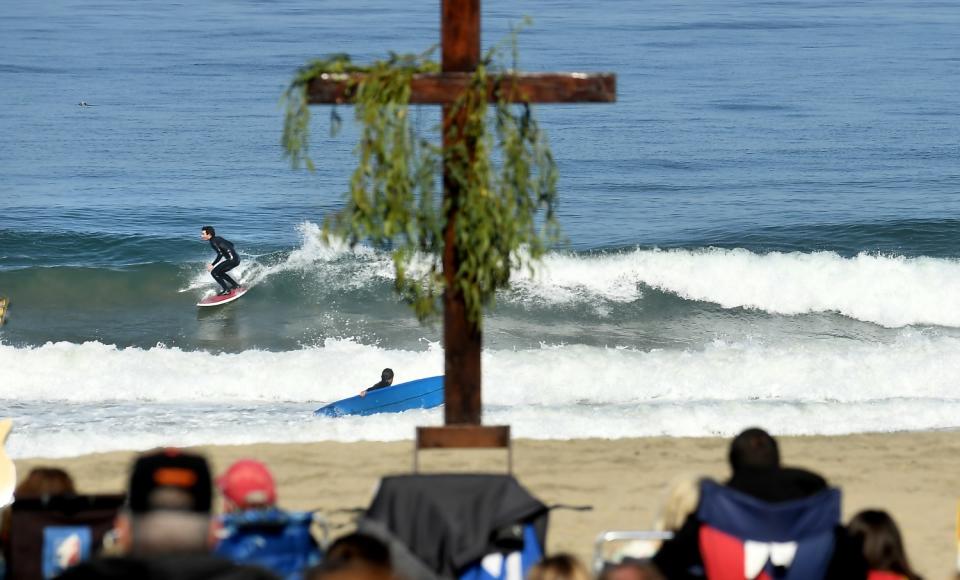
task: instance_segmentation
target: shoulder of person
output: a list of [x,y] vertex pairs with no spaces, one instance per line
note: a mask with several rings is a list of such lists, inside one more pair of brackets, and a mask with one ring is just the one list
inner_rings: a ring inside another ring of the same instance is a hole
[[280,580],[280,577],[265,569],[257,566],[235,564],[233,567],[225,570],[221,573],[214,576],[208,576],[213,580]]
[[196,554],[192,555],[179,555],[175,558],[152,558],[158,569],[165,571],[160,577],[167,578],[177,578],[183,580],[274,580],[279,578],[264,568],[235,563],[231,560],[212,554]]
[[96,559],[83,563],[69,569],[57,578],[62,580],[111,579],[132,579],[145,580],[175,578],[182,580],[279,580],[278,576],[262,568],[237,564],[229,560],[208,554],[178,554],[174,556],[155,556],[142,558],[132,557],[120,557]]
[[782,478],[798,484],[812,493],[828,488],[828,484],[825,478],[814,472],[806,469],[794,467],[785,467],[780,470]]
[[69,568],[56,578],[60,580],[113,579],[140,578],[147,579],[151,578],[148,563],[138,559],[125,557],[108,557],[106,558],[96,558],[76,565]]
[[863,548],[861,542],[851,537],[844,526],[838,525],[834,528],[835,542],[834,551],[824,580],[858,580],[867,578],[869,571],[868,564],[863,554]]
[[701,578],[705,577],[702,560],[699,550],[699,532],[702,523],[694,512],[688,516],[681,528],[676,531],[673,538],[662,543],[660,548],[650,560],[661,574],[670,579],[680,579]]

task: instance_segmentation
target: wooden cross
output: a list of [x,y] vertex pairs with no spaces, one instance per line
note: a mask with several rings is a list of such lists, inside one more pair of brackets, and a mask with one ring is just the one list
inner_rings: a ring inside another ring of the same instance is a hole
[[[458,268],[457,253],[454,245],[458,208],[452,203],[447,217],[442,265],[447,287],[444,298],[445,402],[445,428],[419,429],[417,447],[505,447],[509,445],[509,428],[481,428],[481,364],[482,332],[468,320],[464,296],[454,287],[453,278]],[[447,130],[461,122],[454,113],[452,105],[464,91],[481,58],[480,25],[480,0],[441,0],[442,67],[440,73],[414,75],[411,85],[411,103],[443,105],[444,148],[450,147],[453,132]],[[501,82],[501,88],[514,102],[541,103],[611,102],[616,100],[615,74],[561,73],[529,74],[518,73]],[[362,75],[340,74],[324,74],[310,83],[307,92],[309,104],[349,103],[351,84]],[[444,166],[444,200],[457,199],[458,186]],[[495,102],[494,80],[490,79],[488,99]]]

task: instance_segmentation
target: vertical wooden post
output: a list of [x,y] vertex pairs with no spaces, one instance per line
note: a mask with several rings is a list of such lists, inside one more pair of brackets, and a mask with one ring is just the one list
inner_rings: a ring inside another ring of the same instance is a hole
[[[443,272],[447,287],[443,298],[444,310],[443,336],[445,357],[445,427],[418,427],[418,447],[476,447],[509,445],[509,427],[482,427],[481,374],[482,334],[477,323],[469,322],[463,291],[454,285],[455,276],[461,265],[457,240],[459,187],[453,177],[446,159],[443,170],[444,200],[448,208],[447,221],[444,233]],[[467,119],[465,113],[454,114],[452,105],[469,85],[471,74],[475,72],[481,57],[481,0],[441,0],[441,73],[413,75],[411,102],[443,105],[443,144],[445,153],[465,154],[472,162],[476,148],[464,135]],[[510,98],[520,103],[543,102],[559,103],[615,101],[615,74],[563,73],[518,74],[514,71],[509,81],[516,90],[509,91]],[[356,81],[363,75],[327,74],[311,81],[308,91],[310,103],[338,103],[351,100]],[[494,88],[495,80],[488,79],[487,98],[490,103],[499,98]]]
[[[449,204],[444,240],[443,269],[447,287],[444,297],[445,407],[445,424],[482,424],[481,376],[482,333],[477,325],[468,319],[464,294],[454,284],[454,277],[459,268],[458,246],[455,237],[459,207],[453,202],[458,197],[459,187],[452,178],[446,163],[443,172],[444,198]],[[441,21],[442,49],[442,72],[473,72],[480,61],[480,0],[442,0]],[[461,139],[466,119],[453,113],[452,106],[448,104],[443,106],[444,151],[453,151],[453,145]],[[473,157],[474,144],[467,142],[467,155]]]

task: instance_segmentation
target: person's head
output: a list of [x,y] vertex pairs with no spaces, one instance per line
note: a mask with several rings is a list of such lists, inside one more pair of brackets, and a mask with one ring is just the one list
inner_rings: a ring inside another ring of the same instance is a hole
[[[68,473],[62,469],[53,467],[35,467],[30,470],[27,475],[16,487],[14,493],[14,498],[23,498],[68,495],[76,494],[75,487],[72,479]],[[12,514],[11,510],[1,510],[0,515],[0,540],[10,530]]]
[[224,511],[229,512],[238,510],[257,509],[267,508],[275,505],[277,500],[276,487],[274,479],[267,467],[261,462],[251,459],[243,459],[235,462],[216,480],[217,487],[224,497]]
[[656,530],[676,532],[682,527],[688,516],[696,510],[699,503],[700,493],[700,484],[704,477],[698,476],[684,475],[677,477],[671,481],[666,490],[659,515],[654,526]]
[[378,539],[361,533],[353,533],[336,539],[326,551],[323,562],[307,574],[307,580],[387,580],[393,577],[392,564],[389,548]]
[[528,580],[590,580],[590,575],[585,565],[574,556],[569,554],[558,554],[558,555],[547,557],[531,568],[528,576]]
[[65,495],[72,495],[76,493],[73,481],[69,474],[62,469],[51,467],[35,467],[29,471],[27,475],[16,488],[14,497],[31,497]]
[[209,240],[216,235],[214,227],[210,226],[203,226],[201,229],[201,238],[204,240]]
[[127,505],[117,520],[118,543],[123,551],[136,555],[208,552],[211,526],[212,486],[210,473],[206,460],[201,456],[175,449],[164,449],[145,453],[135,461],[129,483]]
[[609,566],[604,568],[598,576],[598,580],[664,580],[664,577],[654,565],[648,561],[640,561],[632,560]]
[[389,368],[384,368],[381,374],[381,380],[388,383],[392,383],[394,376],[394,372]]
[[850,536],[862,543],[863,555],[870,570],[888,571],[904,575],[913,580],[919,579],[918,575],[911,570],[898,527],[892,518],[887,512],[880,510],[866,510],[858,513],[850,521],[847,527]]
[[745,468],[749,469],[772,470],[777,469],[780,465],[780,459],[778,447],[776,440],[764,430],[757,428],[750,428],[737,435],[732,441],[729,452],[729,463],[734,472]]

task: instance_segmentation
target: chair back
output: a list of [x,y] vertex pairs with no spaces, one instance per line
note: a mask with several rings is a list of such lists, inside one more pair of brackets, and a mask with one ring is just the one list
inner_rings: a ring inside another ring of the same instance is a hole
[[415,474],[383,477],[376,496],[360,522],[359,531],[378,538],[389,546],[395,569],[402,575],[420,580],[447,579],[463,579],[476,580],[525,578],[528,570],[543,557],[549,509],[509,475],[483,474]]
[[840,491],[832,488],[803,499],[774,503],[769,503],[705,479],[701,487],[701,501],[696,514],[702,523],[699,533],[699,545],[707,577],[713,580],[768,580],[774,578],[789,580],[816,580],[825,576],[835,548],[835,528],[840,522]]
[[91,558],[101,551],[105,534],[113,528],[115,519],[124,502],[125,495],[93,495],[81,496],[71,495],[34,498],[18,497],[11,507],[11,525],[7,566],[7,577],[21,580],[37,580],[53,578],[71,566]]

